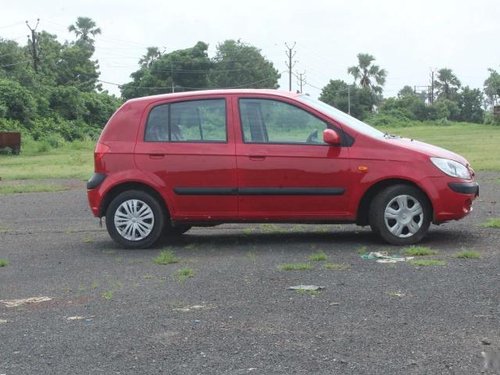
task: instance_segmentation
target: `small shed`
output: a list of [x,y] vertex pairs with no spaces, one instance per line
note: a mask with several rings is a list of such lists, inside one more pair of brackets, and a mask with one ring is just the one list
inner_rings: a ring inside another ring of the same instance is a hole
[[21,133],[17,132],[6,132],[0,131],[0,149],[3,149],[8,148],[11,150],[12,154],[18,155],[20,153],[21,147]]

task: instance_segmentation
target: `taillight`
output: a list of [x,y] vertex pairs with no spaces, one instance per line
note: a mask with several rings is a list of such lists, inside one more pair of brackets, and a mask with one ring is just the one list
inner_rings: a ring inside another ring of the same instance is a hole
[[95,171],[98,172],[105,171],[105,165],[104,167],[103,156],[110,151],[110,147],[108,145],[101,143],[97,143],[94,153],[94,161]]

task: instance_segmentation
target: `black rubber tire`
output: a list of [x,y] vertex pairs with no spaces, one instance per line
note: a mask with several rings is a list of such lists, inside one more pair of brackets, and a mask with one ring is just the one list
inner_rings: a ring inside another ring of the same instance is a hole
[[[370,204],[369,221],[372,230],[380,236],[387,242],[394,245],[404,246],[414,244],[420,242],[426,234],[430,225],[432,216],[432,210],[429,202],[425,194],[415,187],[407,185],[398,184],[386,188],[377,194]],[[407,229],[407,233],[402,233],[402,236],[398,236],[392,233],[386,224],[384,214],[390,202],[398,196],[407,196],[409,202],[418,203],[422,208],[422,216],[418,223],[420,223],[420,228],[412,234]]]
[[[106,211],[106,226],[109,234],[113,240],[125,248],[136,249],[147,248],[152,246],[161,238],[165,225],[165,214],[161,204],[157,199],[148,193],[140,190],[130,190],[117,195],[110,203]],[[138,200],[149,207],[152,211],[154,220],[152,229],[146,237],[138,240],[129,240],[121,235],[115,225],[114,218],[119,207],[125,202],[130,200]]]

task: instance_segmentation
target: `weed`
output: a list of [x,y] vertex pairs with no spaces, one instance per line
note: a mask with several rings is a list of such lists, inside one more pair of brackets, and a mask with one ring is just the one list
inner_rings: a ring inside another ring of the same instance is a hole
[[185,280],[194,276],[194,271],[190,268],[180,268],[176,273],[176,277],[179,282],[184,282]]
[[310,270],[313,268],[311,264],[309,263],[287,263],[279,266],[279,269],[282,271],[293,271],[306,270]]
[[361,254],[366,254],[367,252],[367,247],[365,246],[361,246],[363,247],[360,247],[357,251],[358,254],[363,255]]
[[341,263],[326,263],[322,265],[325,270],[346,270],[350,269],[350,265],[349,264]]
[[111,300],[113,297],[113,291],[107,291],[103,292],[101,296],[103,296],[101,297],[107,300]]
[[261,231],[265,232],[266,233],[270,233],[279,232],[279,228],[280,229],[276,224],[269,223],[265,223],[259,225]]
[[327,256],[324,251],[319,251],[309,256],[309,260],[312,261],[326,261],[328,257]]
[[164,250],[160,252],[160,254],[152,261],[156,264],[161,265],[166,265],[176,263],[177,263],[181,260],[177,257],[176,257],[172,250]]
[[486,221],[486,222],[482,224],[483,227],[490,228],[500,229],[500,218],[491,218]]
[[460,252],[456,254],[455,253],[455,257],[461,259],[478,259],[481,257],[480,253],[476,251],[464,250]]
[[437,254],[437,252],[427,247],[421,246],[411,246],[402,250],[402,253],[407,256],[428,256]]
[[0,259],[0,267],[4,267],[8,265],[9,264],[8,260],[4,259]]
[[256,262],[256,258],[257,258],[255,253],[253,251],[249,251],[246,253],[246,257],[248,258],[254,263]]
[[441,260],[429,259],[417,259],[415,260],[411,260],[409,263],[415,266],[421,267],[430,266],[442,266],[446,265],[446,262]]

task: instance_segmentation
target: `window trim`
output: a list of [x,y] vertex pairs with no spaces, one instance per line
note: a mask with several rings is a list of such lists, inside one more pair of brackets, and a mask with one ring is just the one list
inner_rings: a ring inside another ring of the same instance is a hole
[[[228,106],[226,97],[217,97],[213,98],[194,98],[186,100],[180,100],[158,103],[155,104],[149,109],[145,123],[144,128],[142,141],[146,143],[162,143],[160,144],[171,143],[184,144],[188,143],[215,144],[227,144],[229,140],[228,121]],[[222,101],[224,104],[224,118],[225,140],[171,140],[171,105],[183,103],[196,102],[200,102],[203,101]],[[168,140],[146,140],[146,136],[148,128],[149,118],[150,120],[151,113],[154,109],[161,106],[168,106]]]
[[310,146],[316,146],[331,147],[331,145],[324,143],[289,142],[257,142],[245,140],[245,135],[243,127],[243,121],[241,107],[241,100],[264,100],[277,102],[286,104],[301,110],[322,122],[326,125],[326,129],[331,129],[335,131],[340,135],[341,141],[340,147],[350,147],[354,143],[354,139],[346,133],[338,126],[331,123],[331,119],[326,120],[307,110],[295,104],[285,100],[280,100],[283,98],[275,98],[243,96],[238,98],[238,112],[240,124],[241,137],[244,144],[265,145],[287,145]]

